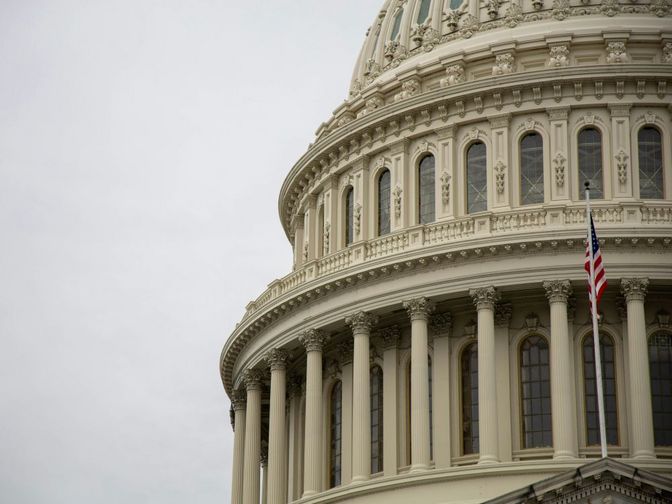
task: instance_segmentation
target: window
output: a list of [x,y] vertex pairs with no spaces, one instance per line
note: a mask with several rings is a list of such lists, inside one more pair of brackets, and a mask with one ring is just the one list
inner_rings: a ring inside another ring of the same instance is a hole
[[420,162],[418,171],[419,179],[419,224],[432,223],[435,219],[435,160],[433,155],[426,155]]
[[585,128],[579,132],[578,139],[578,156],[579,182],[580,188],[579,195],[580,199],[585,199],[584,182],[590,181],[590,195],[591,199],[602,199],[604,196],[603,188],[602,147],[601,134],[596,128]]
[[648,345],[649,351],[649,361],[652,396],[652,404],[655,446],[672,446],[672,402],[669,398],[672,398],[672,334],[660,331],[650,336]]
[[464,2],[464,0],[450,0],[450,9],[453,10],[457,10]]
[[371,475],[383,471],[383,376],[382,369],[378,365],[371,367],[370,376],[370,394],[371,416]]
[[[407,368],[407,380],[406,385],[408,402],[407,400],[407,410],[408,414],[407,421],[407,443],[408,463],[411,463],[411,412],[412,401],[411,388],[411,361],[409,360]],[[431,356],[428,355],[428,375],[429,397],[429,424],[430,442],[430,458],[433,458],[433,432],[432,413],[433,409],[432,376],[432,361]]]
[[381,174],[378,180],[378,233],[380,236],[390,233],[390,227],[391,179],[390,170],[384,170]]
[[[611,337],[604,333],[600,333],[600,347],[605,414],[607,441],[608,445],[618,445],[619,441],[615,367],[615,358],[614,343]],[[595,365],[593,339],[592,333],[584,338],[582,347],[583,359],[584,383],[587,441],[588,446],[600,444],[599,420],[597,398],[597,389],[595,375]]]
[[422,24],[428,18],[431,2],[431,0],[421,0],[419,9],[418,11],[417,24]]
[[523,137],[520,143],[521,194],[521,205],[543,203],[544,199],[543,139],[539,133],[534,132],[528,134]]
[[640,197],[650,199],[663,199],[663,177],[662,144],[661,135],[658,129],[651,127],[644,127],[639,130],[638,137],[639,171],[639,179]]
[[534,335],[526,338],[520,348],[520,376],[521,396],[522,448],[536,448],[552,446],[552,426],[549,358],[549,349],[547,341],[542,336]]
[[397,13],[394,19],[394,21],[392,31],[390,35],[390,40],[392,41],[396,39],[400,31],[401,23],[403,15],[403,8],[401,8]]
[[467,149],[467,213],[473,213],[487,210],[487,179],[486,156],[486,148],[484,142],[475,142]]
[[340,380],[332,386],[330,401],[330,466],[330,488],[341,485],[341,459],[342,407],[342,386]]
[[345,197],[345,240],[346,246],[352,244],[354,239],[354,191],[352,187],[349,187],[346,192]]
[[474,454],[479,452],[479,421],[478,398],[478,364],[477,343],[472,343],[463,350],[461,357],[461,389],[462,411],[462,448],[463,454]]

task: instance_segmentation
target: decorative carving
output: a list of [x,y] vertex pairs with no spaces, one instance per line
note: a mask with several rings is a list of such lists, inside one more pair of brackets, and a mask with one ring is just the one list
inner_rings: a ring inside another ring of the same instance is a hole
[[502,327],[509,327],[510,321],[512,314],[512,304],[509,302],[498,302],[495,306],[495,313],[494,317],[495,321],[495,325]]
[[549,281],[543,281],[543,287],[550,303],[559,303],[557,302],[567,303],[569,298],[572,294],[572,287],[569,280],[553,280]]
[[265,354],[264,359],[266,363],[269,367],[271,371],[280,370],[285,370],[288,361],[290,356],[289,352],[287,350],[280,348],[272,349]]
[[474,16],[470,14],[467,14],[462,22],[461,35],[464,38],[469,38],[479,31],[480,27],[480,23],[478,19]]
[[465,82],[465,70],[464,65],[460,64],[454,64],[447,67],[446,72],[446,77],[441,79],[440,84],[441,87],[446,87]]
[[367,60],[365,66],[364,75],[372,80],[376,78],[380,74],[382,70],[378,62],[377,63],[375,59],[371,58]]
[[617,168],[618,177],[620,184],[625,184],[627,181],[627,175],[628,161],[629,157],[623,149],[620,149],[616,156],[615,156]]
[[606,50],[607,54],[606,62],[609,64],[615,64],[626,63],[628,60],[628,56],[626,50],[626,46],[625,42],[619,41],[614,42],[608,42]]
[[476,108],[477,113],[482,113],[484,108],[482,98],[481,96],[476,96],[475,98],[474,96],[474,101]]
[[307,241],[304,245],[303,250],[303,255],[302,253],[303,260],[305,263],[308,259],[309,253],[309,244]]
[[605,16],[612,17],[616,15],[620,12],[620,5],[618,0],[601,0],[600,10]]
[[599,101],[603,96],[603,82],[601,81],[595,81],[594,86],[595,92],[595,96]]
[[583,116],[583,120],[584,124],[589,125],[593,125],[595,122],[596,117],[594,114],[590,113]]
[[477,310],[486,309],[494,310],[495,303],[500,299],[500,295],[493,285],[492,286],[470,289],[469,294],[472,298]]
[[303,381],[301,376],[295,374],[291,374],[287,381],[287,393],[290,398],[300,396],[302,392],[303,385]]
[[353,214],[354,220],[354,229],[355,235],[360,235],[361,225],[362,205],[358,203],[357,203],[354,208]]
[[534,130],[537,125],[537,123],[534,119],[530,118],[529,118],[520,126],[526,131],[530,131]]
[[449,10],[446,15],[447,21],[448,30],[452,32],[456,30],[459,24],[460,15],[461,17],[462,12],[458,10]]
[[522,103],[522,97],[521,90],[519,89],[513,89],[512,92],[514,105],[517,107],[520,107]]
[[667,15],[671,8],[669,0],[651,0],[649,7],[650,11],[654,14],[659,17],[663,17]]
[[577,101],[581,101],[583,97],[583,93],[582,84],[581,82],[575,82],[574,85],[574,92],[575,98]]
[[384,101],[382,97],[378,96],[375,96],[368,99],[365,104],[365,107],[359,115],[365,115],[370,113],[384,106]]
[[394,101],[398,102],[403,100],[414,96],[420,93],[421,87],[421,83],[420,79],[416,78],[412,78],[402,83],[402,91],[394,95]]
[[427,320],[429,316],[433,313],[435,306],[432,301],[425,297],[421,297],[414,299],[403,301],[402,305],[406,310],[411,320]]
[[394,189],[393,192],[394,208],[395,212],[395,216],[398,220],[401,216],[402,202],[402,195],[403,191],[401,187],[397,185]]
[[424,153],[429,152],[435,148],[434,144],[430,143],[425,139],[421,141],[420,141],[416,148],[416,153]]
[[508,74],[513,72],[514,57],[513,53],[510,52],[499,54],[495,56],[495,63],[492,70],[492,75],[499,75]]
[[383,348],[386,349],[397,348],[400,338],[400,331],[398,326],[394,325],[377,331],[376,336],[380,337],[383,341]]
[[552,15],[556,20],[561,21],[565,19],[570,16],[570,4],[569,0],[554,0],[552,6]]
[[538,329],[539,325],[539,318],[537,314],[532,312],[528,313],[525,317],[525,327],[526,327],[528,331],[535,331]]
[[656,114],[650,111],[647,111],[644,115],[643,117],[646,123],[649,124],[653,124],[655,123],[657,118]]
[[345,318],[346,325],[350,326],[354,333],[361,332],[370,332],[371,328],[378,322],[378,317],[370,313],[362,311],[359,311]]
[[233,392],[231,399],[231,406],[234,411],[241,410],[246,410],[246,394],[244,390],[238,389]]
[[263,385],[263,374],[260,370],[256,369],[248,369],[244,371],[242,378],[247,391],[256,390],[261,390]]
[[543,0],[532,0],[532,5],[534,9],[534,10],[539,11],[543,8]]
[[324,346],[327,340],[327,336],[323,331],[315,329],[310,329],[301,333],[298,338],[300,343],[305,347],[307,352],[315,351],[322,352]]
[[663,62],[667,64],[672,64],[672,42],[668,41],[664,43],[662,51],[663,53]]
[[323,255],[327,255],[329,253],[330,241],[330,223],[326,222],[324,226],[323,247]]
[[500,0],[488,0],[486,3],[486,7],[488,15],[491,20],[497,19],[500,6]]
[[656,320],[660,329],[669,329],[670,327],[670,315],[667,311],[663,310],[661,310],[657,312],[656,316]]
[[341,116],[337,122],[337,127],[341,127],[351,122],[355,119],[355,115],[351,112],[347,111],[349,112],[346,112]]
[[569,65],[569,55],[570,53],[568,45],[558,45],[550,47],[549,53],[549,60],[548,67],[564,67]]
[[464,335],[468,337],[475,337],[476,333],[477,326],[477,322],[475,320],[471,319],[465,324],[464,329]]
[[565,165],[566,159],[561,152],[557,152],[553,159],[555,176],[556,185],[560,188],[564,187],[565,181]]
[[338,354],[339,363],[341,367],[349,364],[353,362],[353,347],[352,340],[349,339],[340,343],[336,346],[336,350]]
[[621,278],[621,291],[627,302],[634,301],[644,301],[647,293],[649,282],[648,278]]
[[[517,1],[512,1],[509,5],[505,12],[506,25],[510,28],[513,28],[523,21],[523,13],[522,8]],[[535,0],[541,2],[543,0]]]
[[496,188],[498,194],[503,194],[505,188],[506,166],[502,160],[499,160],[495,166]]
[[441,186],[442,201],[444,205],[449,205],[450,201],[451,175],[447,172],[443,171],[440,178]]
[[450,312],[445,312],[433,314],[430,318],[429,325],[431,330],[434,335],[443,335],[448,333],[452,327],[452,316]]

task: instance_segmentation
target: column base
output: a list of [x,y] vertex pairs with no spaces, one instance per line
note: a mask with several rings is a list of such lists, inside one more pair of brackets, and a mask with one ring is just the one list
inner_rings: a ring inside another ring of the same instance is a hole
[[562,461],[567,460],[572,460],[576,459],[576,454],[572,452],[568,451],[556,451],[553,456],[553,460]]
[[633,453],[631,457],[634,459],[643,460],[649,460],[656,459],[656,456],[654,452],[648,450],[644,451],[640,451],[635,453]]
[[351,484],[352,484],[362,483],[367,481],[371,478],[369,476],[361,475],[359,476],[354,476],[352,477]]
[[427,464],[421,464],[417,463],[419,464],[413,464],[411,467],[409,472],[412,473],[423,472],[429,470],[429,465]]
[[308,491],[304,491],[301,498],[304,498],[313,496],[317,494],[319,492],[311,490],[306,490]]
[[484,465],[495,464],[499,463],[499,460],[496,456],[492,455],[483,455],[479,457],[478,465]]

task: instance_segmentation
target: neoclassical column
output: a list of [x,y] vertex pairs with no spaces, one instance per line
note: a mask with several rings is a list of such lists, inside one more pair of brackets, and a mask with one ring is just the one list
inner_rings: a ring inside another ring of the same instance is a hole
[[243,490],[243,504],[259,504],[260,494],[260,468],[261,446],[261,410],[262,376],[261,372],[255,369],[249,369],[245,371],[243,378],[247,392],[244,467]]
[[231,504],[242,504],[243,500],[243,481],[244,474],[243,470],[244,462],[246,415],[246,399],[244,391],[238,390],[233,393],[231,401],[234,412],[234,439],[232,477],[232,487]]
[[632,458],[655,458],[650,380],[644,302],[649,282],[647,278],[622,278],[621,283],[621,289],[626,301],[627,314],[630,394],[631,428],[632,436],[630,449]]
[[370,479],[371,457],[371,416],[370,393],[370,330],[377,322],[378,318],[370,313],[359,311],[346,318],[345,323],[352,328],[354,342],[353,359],[352,442],[352,482],[359,482]]
[[262,447],[260,459],[261,471],[261,504],[268,504],[268,447]]
[[499,461],[498,452],[498,428],[497,421],[496,370],[495,334],[494,317],[495,304],[500,296],[494,287],[490,286],[470,290],[470,294],[477,309],[478,315],[477,325],[478,365],[479,431],[479,464],[494,463]]
[[271,375],[269,422],[268,460],[268,481],[267,500],[268,504],[285,504],[286,490],[285,467],[287,459],[285,433],[286,435],[286,423],[285,419],[286,407],[285,401],[286,387],[286,365],[290,355],[285,349],[271,349],[265,356],[265,360],[270,369]]
[[396,475],[398,469],[397,422],[398,412],[397,408],[398,400],[398,344],[400,337],[400,332],[398,326],[392,326],[377,332],[383,340],[384,353],[383,358],[383,432],[383,470],[385,476]]
[[424,297],[414,299],[406,301],[402,304],[407,311],[411,320],[411,471],[421,471],[429,468],[430,460],[430,428],[429,405],[428,360],[428,319],[434,308],[434,303]]
[[352,452],[353,446],[352,439],[353,417],[352,409],[353,407],[353,345],[352,341],[343,341],[337,346],[338,356],[338,361],[341,371],[341,383],[342,389],[341,412],[342,416],[341,421],[341,485],[348,485],[352,480]]
[[432,368],[433,372],[432,388],[433,408],[433,416],[432,421],[434,437],[433,450],[433,456],[436,468],[445,468],[451,466],[450,435],[450,396],[448,392],[450,388],[450,342],[449,337],[452,326],[452,317],[449,311],[431,316],[430,327],[433,334],[433,351],[434,359]]
[[543,286],[550,305],[551,333],[550,344],[550,371],[551,393],[552,429],[554,453],[554,459],[576,459],[578,442],[576,424],[572,408],[568,406],[574,403],[572,391],[571,346],[568,319],[568,300],[572,293],[572,287],[570,281],[566,280],[543,281]]
[[288,465],[287,478],[288,482],[287,495],[287,501],[291,502],[301,497],[300,484],[301,479],[300,468],[301,457],[300,426],[301,421],[300,408],[302,382],[298,376],[292,376],[288,381],[289,411],[289,433],[287,442],[288,446]]
[[322,352],[327,336],[321,331],[311,328],[300,335],[299,340],[305,347],[307,355],[306,376],[305,425],[304,456],[304,489],[303,496],[308,497],[321,491],[322,463],[322,430],[323,426],[322,409]]
[[497,402],[498,437],[498,458],[500,462],[508,462],[512,461],[511,408],[510,368],[509,335],[510,322],[514,306],[509,302],[498,302],[495,306],[494,318],[495,322],[495,334],[496,376],[497,388],[496,392]]

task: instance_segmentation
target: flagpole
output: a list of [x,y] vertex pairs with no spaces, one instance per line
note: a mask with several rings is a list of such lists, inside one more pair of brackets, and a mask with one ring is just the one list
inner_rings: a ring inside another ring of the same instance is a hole
[[596,384],[598,404],[598,410],[601,452],[601,458],[607,458],[607,450],[606,425],[604,410],[604,401],[601,359],[599,337],[599,329],[596,297],[597,295],[595,282],[594,265],[594,253],[592,243],[592,218],[590,206],[590,195],[589,182],[585,181],[585,188],[587,232],[589,255],[590,304],[592,319],[593,340],[594,346],[595,368]]

